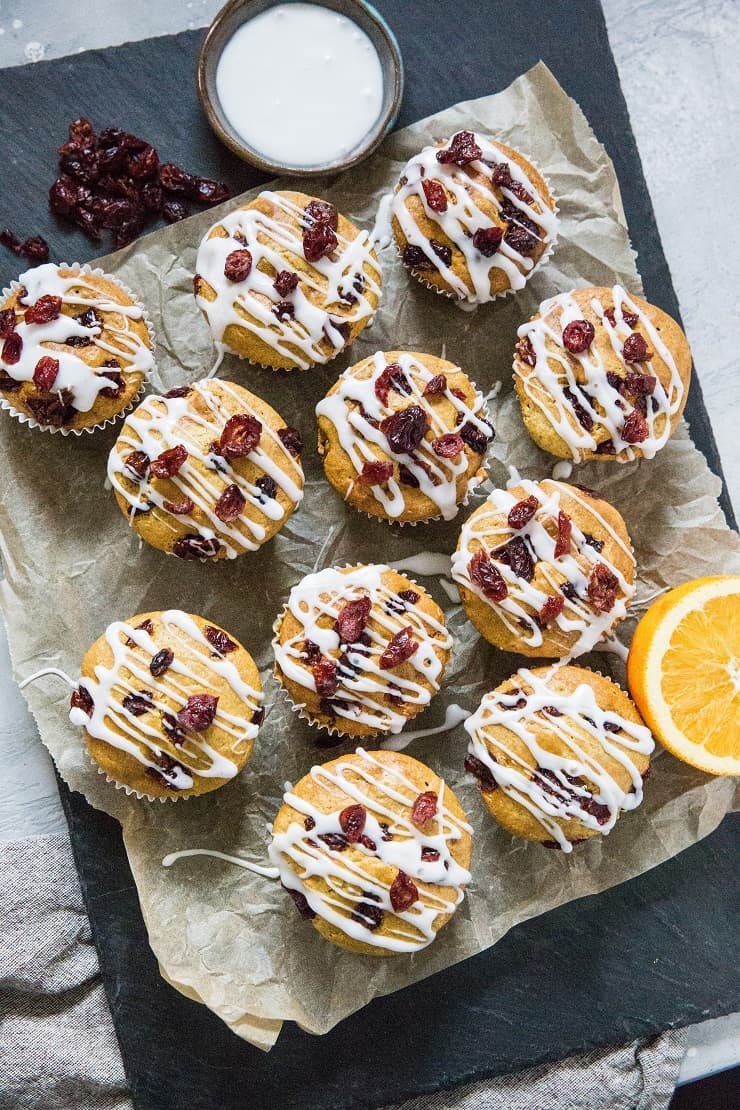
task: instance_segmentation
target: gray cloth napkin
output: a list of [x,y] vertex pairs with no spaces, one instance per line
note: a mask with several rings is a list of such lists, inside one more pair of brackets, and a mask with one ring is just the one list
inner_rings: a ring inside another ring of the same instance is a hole
[[[57,834],[0,844],[0,897],[2,906],[0,936],[0,1110],[132,1110],[121,1059],[67,835]],[[615,1048],[611,1047],[514,1074],[476,1082],[450,1091],[417,1097],[389,1110],[664,1110],[670,1101],[685,1048],[686,1031],[678,1030]]]

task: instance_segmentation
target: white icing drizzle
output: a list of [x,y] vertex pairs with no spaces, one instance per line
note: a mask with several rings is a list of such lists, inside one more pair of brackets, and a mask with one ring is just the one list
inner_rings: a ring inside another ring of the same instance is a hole
[[[459,415],[459,424],[449,424],[442,419],[441,407],[423,396],[424,387],[437,375],[421,359],[410,353],[395,354],[390,364],[400,366],[409,388],[408,395],[389,388],[388,403],[384,404],[375,393],[375,385],[390,361],[387,355],[379,351],[374,354],[372,373],[360,379],[353,367],[346,369],[338,380],[337,388],[316,405],[317,417],[325,416],[333,424],[340,444],[359,476],[366,462],[391,460],[405,465],[418,481],[420,490],[434,505],[445,520],[453,519],[459,509],[457,487],[459,478],[467,472],[470,462],[464,449],[454,458],[442,458],[433,451],[432,441],[457,431],[468,423],[488,438],[492,435],[483,398],[476,390],[472,408],[454,394],[449,386],[438,397],[445,397]],[[429,430],[413,454],[394,454],[382,429],[373,425],[365,417],[379,423],[387,417],[412,405],[421,407],[429,419]],[[397,518],[404,512],[405,500],[402,485],[395,473],[385,484],[371,487],[374,497],[389,517]],[[474,473],[467,484],[467,494],[484,480]]]
[[[352,851],[334,852],[316,838],[328,834],[340,834],[339,810],[326,815],[299,794],[286,792],[284,802],[316,823],[307,831],[303,820],[293,821],[283,833],[275,833],[268,849],[270,860],[278,867],[283,886],[304,896],[312,911],[353,939],[398,953],[415,951],[427,946],[435,937],[434,923],[440,914],[451,914],[464,897],[464,887],[472,876],[452,858],[451,846],[472,828],[463,820],[452,815],[445,803],[446,784],[440,779],[436,814],[421,831],[412,821],[410,810],[420,790],[398,769],[359,747],[355,754],[359,761],[339,761],[331,767],[314,766],[309,773],[316,785],[326,790],[343,790],[348,804],[362,804],[367,812],[364,834],[375,844],[375,851],[361,844],[351,844]],[[390,885],[349,857],[357,850],[405,873],[417,886],[419,898],[406,910],[393,911],[390,899]],[[369,904],[384,914],[384,925],[392,924],[388,935],[381,935],[363,924],[360,903]],[[305,881],[319,876],[328,886],[326,893],[315,889]],[[439,852],[436,861],[421,860],[422,846]],[[446,899],[436,892],[439,886],[455,891],[454,899]],[[407,807],[409,815],[396,813],[393,803]],[[381,820],[388,826],[387,832],[379,825]],[[350,917],[354,911],[359,920]]]
[[[366,565],[346,571],[330,568],[310,574],[291,590],[287,608],[300,625],[300,631],[281,645],[275,637],[274,648],[277,665],[288,680],[314,692],[317,688],[312,672],[306,665],[305,644],[307,640],[318,646],[323,656],[336,659],[341,655],[346,661],[338,663],[339,684],[331,707],[336,717],[371,726],[381,732],[399,733],[409,719],[386,701],[385,695],[392,693],[401,702],[420,708],[429,704],[432,694],[426,684],[436,692],[441,682],[443,663],[436,651],[445,652],[451,649],[453,641],[443,624],[383,584],[382,576],[390,568],[380,565]],[[346,602],[370,596],[372,608],[365,631],[370,643],[343,644],[333,625]],[[378,660],[395,634],[409,625],[419,646],[407,661],[424,682],[402,677],[396,668],[381,669]],[[322,618],[331,620],[328,627],[319,626]]]
[[[520,339],[528,339],[535,357],[534,368],[515,357],[514,371],[527,397],[538,409],[570,450],[573,461],[580,461],[600,444],[595,433],[605,429],[616,453],[616,461],[625,462],[641,456],[652,458],[666,443],[671,433],[671,417],[683,406],[684,386],[674,358],[651,319],[618,284],[612,288],[615,326],[610,323],[601,300],[594,296],[589,303],[606,332],[612,352],[626,372],[642,373],[656,379],[654,393],[647,400],[647,439],[634,445],[623,440],[620,432],[633,406],[610,385],[606,376],[607,370],[596,340],[582,354],[572,354],[563,345],[562,332],[569,323],[583,319],[583,310],[571,293],[560,294],[542,303],[536,318],[522,325],[517,332]],[[667,385],[663,384],[651,361],[627,363],[623,354],[624,341],[639,327],[651,350],[660,357],[669,373]],[[572,393],[594,423],[590,432],[579,423],[571,402],[565,394],[566,389]],[[622,317],[623,309],[639,318],[631,328]],[[557,317],[548,322],[547,317],[559,311]],[[663,423],[661,431],[657,427],[659,418]]]
[[[173,660],[165,673],[158,677],[152,675],[149,664],[160,648],[147,630],[120,621],[114,622],[106,629],[105,638],[114,658],[110,666],[95,665],[95,678],[82,676],[79,684],[94,699],[91,717],[80,707],[72,707],[68,716],[72,723],[83,728],[93,737],[127,753],[145,766],[159,772],[174,790],[192,789],[195,775],[206,778],[231,779],[239,772],[237,762],[213,748],[207,738],[211,728],[228,735],[230,752],[237,756],[246,743],[256,737],[259,727],[252,719],[264,696],[244,681],[234,663],[226,657],[215,654],[213,647],[192,617],[180,610],[167,610],[159,616],[168,636],[174,639]],[[212,726],[200,733],[184,728],[185,742],[175,746],[161,729],[161,714],[176,715],[194,693],[205,691],[219,695],[219,685],[203,675],[202,669],[227,684],[243,704],[243,715],[229,713],[218,704]],[[122,706],[123,697],[145,690],[154,710],[137,716]],[[164,753],[175,763],[171,769],[163,769],[156,757]]]
[[[575,500],[591,516],[634,566],[634,556],[629,546],[599,512],[595,503],[574,487],[549,480],[540,483],[519,479],[520,494],[507,490],[494,490],[483,505],[464,523],[458,548],[452,557],[452,578],[491,606],[509,631],[530,647],[537,648],[543,644],[542,630],[535,619],[550,596],[564,596],[564,609],[552,622],[566,635],[575,632],[579,634],[566,658],[573,658],[590,650],[602,639],[609,629],[626,615],[627,606],[635,591],[634,584],[601,552],[586,542],[586,535],[571,516],[571,551],[555,559],[558,516],[562,493]],[[492,554],[514,536],[519,536],[527,542],[548,588],[544,589],[516,575],[510,567]],[[492,558],[508,589],[508,595],[501,601],[490,599],[470,578],[468,566],[478,544]],[[617,579],[618,589],[614,606],[607,612],[600,612],[591,605],[586,594],[592,567],[601,562]],[[538,498],[539,506],[534,516],[522,529],[512,530],[507,523],[508,512],[518,501],[531,496]],[[576,589],[573,598],[563,595],[559,587],[567,581]],[[549,522],[552,534],[545,528]]]
[[[231,324],[249,330],[270,347],[302,369],[317,363],[327,363],[347,341],[336,325],[350,324],[373,317],[374,308],[369,295],[380,297],[381,273],[373,251],[373,237],[363,230],[351,241],[336,231],[338,246],[331,256],[309,263],[308,269],[297,269],[290,259],[291,254],[305,267],[302,233],[311,223],[302,210],[282,193],[265,191],[258,198],[270,202],[278,212],[270,216],[254,207],[237,209],[220,220],[201,242],[196,261],[196,271],[217,293],[213,302],[196,293],[197,304],[205,314],[219,351],[219,363],[224,351],[224,333]],[[231,282],[224,274],[226,259],[232,251],[246,248],[252,254],[252,270],[243,282]],[[297,272],[300,280],[296,289],[281,297],[274,288],[275,274],[286,269]],[[292,304],[295,316],[279,320],[272,308],[281,301]],[[229,235],[208,237],[215,228],[224,228]],[[342,293],[355,298],[351,305],[341,301]],[[320,345],[327,340],[332,349],[328,354]]]
[[444,722],[440,726],[406,732],[395,737],[391,737],[382,741],[380,747],[385,750],[402,751],[414,740],[425,737],[440,734],[451,730],[467,719],[470,713],[454,702],[446,707]]
[[[228,419],[234,414],[245,413],[260,418],[244,396],[227,382],[219,381],[219,388],[227,397],[220,397],[207,380],[189,386],[207,406],[206,414],[195,410],[190,396],[176,397],[150,396],[129,416],[116,443],[109,454],[107,473],[112,487],[125,498],[131,508],[130,517],[153,506],[160,510],[162,523],[178,534],[174,521],[206,539],[217,538],[224,546],[226,557],[233,559],[243,552],[257,550],[268,534],[263,522],[251,519],[244,511],[234,522],[223,522],[215,513],[216,502],[228,486],[236,484],[246,501],[245,509],[256,510],[271,521],[283,521],[303,498],[303,473],[300,461],[285,447],[276,431],[263,421],[260,442],[246,457],[275,482],[291,503],[286,508],[237,471],[229,459],[208,449],[212,441],[218,441]],[[165,497],[150,480],[144,479],[129,490],[121,478],[134,479],[124,462],[131,452],[141,450],[152,459],[179,444],[185,446],[189,456],[178,472],[167,480],[176,485],[183,499],[188,497],[207,518],[208,524],[199,523],[189,514],[171,515],[164,507]],[[271,449],[278,452],[279,462],[273,460],[263,446],[269,440]]]
[[[27,271],[17,280],[26,290],[17,311],[16,331],[23,341],[19,362],[9,365],[0,356],[0,368],[16,381],[31,382],[38,361],[46,355],[58,360],[59,368],[52,392],[71,391],[71,405],[81,413],[92,409],[102,388],[117,388],[119,382],[105,375],[106,367],[91,367],[78,354],[74,347],[48,348],[47,343],[64,344],[67,339],[74,336],[87,338],[109,358],[119,360],[119,367],[111,367],[109,372],[142,373],[145,377],[153,365],[153,355],[146,343],[129,325],[129,321],[142,320],[143,312],[140,306],[120,304],[97,291],[84,273],[74,273],[68,277],[62,277],[58,266],[50,262]],[[54,320],[43,324],[26,324],[22,312],[45,295],[61,297],[62,305],[74,305],[82,315],[88,309],[107,314],[116,313],[121,317],[123,323],[114,323],[109,315],[104,323],[107,339],[102,338],[102,328],[98,325],[86,326],[73,316],[61,314]],[[88,295],[68,292],[75,287],[89,290]]]
[[18,683],[18,688],[22,690],[29,685],[44,677],[51,676],[59,678],[69,685],[72,689],[76,689],[79,684],[59,668],[44,668],[28,676]]
[[567,481],[567,479],[571,476],[573,468],[571,463],[562,459],[554,465],[552,471],[552,476],[553,480]]
[[[504,273],[512,290],[521,290],[536,266],[535,259],[518,252],[504,239],[493,255],[487,258],[473,244],[473,236],[477,230],[492,227],[493,221],[487,209],[494,205],[498,213],[500,205],[491,180],[491,164],[507,162],[512,179],[529,192],[532,202],[528,204],[505,186],[501,188],[502,195],[525,216],[539,226],[541,233],[537,238],[548,247],[555,242],[557,231],[557,216],[521,168],[498,145],[476,132],[475,139],[483,157],[461,168],[453,163],[442,164],[436,159],[440,147],[428,146],[410,160],[403,170],[401,181],[392,203],[392,214],[399,224],[407,243],[422,250],[457,298],[473,305],[491,301],[494,296],[491,292],[491,272],[498,269]],[[437,255],[406,205],[410,197],[418,198],[427,217],[436,222],[443,233],[463,253],[470,280],[458,274]],[[447,194],[447,210],[439,213],[429,207],[422,185],[423,181],[439,181]],[[475,178],[471,174],[483,174],[485,182]],[[504,215],[499,215],[501,221],[506,227]]]
[[451,571],[451,556],[444,553],[422,552],[416,555],[390,563],[391,568],[400,572],[407,571],[414,575],[425,577],[439,576],[439,584],[449,599],[459,605],[459,594],[455,585],[447,576]]
[[[543,676],[522,668],[512,677],[519,689],[508,693],[491,692],[485,695],[478,709],[464,724],[471,738],[468,751],[484,763],[498,785],[509,797],[528,811],[565,853],[573,850],[559,823],[575,818],[588,829],[608,835],[621,811],[637,809],[643,799],[643,779],[630,753],[651,754],[655,744],[648,729],[613,712],[600,709],[593,688],[584,681],[570,695],[559,692],[549,683],[558,668],[554,667]],[[604,752],[628,772],[631,788],[625,792],[599,760],[587,753],[583,735],[599,742]],[[535,767],[512,751],[492,727],[503,726],[527,747]],[[563,757],[549,750],[548,740],[564,744],[569,754]],[[595,802],[602,808],[598,816],[588,810]],[[605,722],[619,726],[619,731],[606,731]],[[505,766],[495,756],[501,752],[507,759]],[[545,712],[545,707],[559,711],[559,716]],[[533,773],[545,769],[547,776]],[[539,740],[533,729],[535,721]]]
[[167,854],[162,860],[162,866],[168,868],[181,859],[202,856],[215,858],[235,865],[270,879],[277,879],[279,875],[278,867],[269,867],[252,862],[241,857],[234,856],[214,850],[198,848],[181,850]]
[[615,635],[607,635],[602,642],[594,646],[594,651],[603,653],[616,655],[620,660],[626,664],[629,653],[628,647],[621,642]]

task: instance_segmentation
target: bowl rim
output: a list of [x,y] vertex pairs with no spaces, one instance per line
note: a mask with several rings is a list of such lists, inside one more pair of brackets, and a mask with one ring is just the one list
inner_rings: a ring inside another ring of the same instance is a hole
[[[368,133],[369,140],[355,150],[353,154],[343,160],[310,167],[302,167],[273,161],[264,157],[241,140],[234,129],[228,129],[222,123],[208,90],[207,74],[211,65],[216,63],[231,35],[225,41],[213,63],[214,43],[225,22],[240,9],[248,10],[256,0],[228,0],[211,22],[199,51],[197,67],[197,90],[201,106],[214,133],[237,156],[264,172],[276,175],[313,178],[342,172],[356,165],[374,152],[392,128],[398,116],[404,89],[404,65],[397,39],[383,16],[366,0],[341,0],[351,8],[359,9],[377,28],[385,45],[393,77],[392,96],[388,107],[379,117]],[[299,0],[267,0],[263,10],[285,2],[299,2]],[[305,0],[310,3],[333,10],[324,0]],[[246,14],[239,27],[252,18]],[[345,14],[352,19],[351,10]]]

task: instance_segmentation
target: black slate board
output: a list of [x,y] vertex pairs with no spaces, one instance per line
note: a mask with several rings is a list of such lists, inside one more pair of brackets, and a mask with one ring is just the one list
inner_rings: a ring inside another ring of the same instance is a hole
[[[288,1026],[268,1057],[236,1039],[214,1015],[171,990],[159,976],[147,940],[118,825],[59,784],[128,1078],[138,1110],[257,1110],[287,1106],[294,1110],[340,1110],[352,1106],[374,1106],[483,1075],[503,1072],[730,1011],[740,1006],[740,945],[735,924],[740,914],[735,822],[729,819],[712,836],[654,871],[597,897],[581,900],[518,927],[492,949],[422,983],[374,1003],[320,1039]],[[598,3],[530,0],[437,0],[432,4],[375,0],[398,36],[407,67],[407,87],[400,126],[458,101],[498,91],[541,57],[582,107],[614,160],[647,297],[676,317],[679,312]],[[237,193],[263,180],[218,145],[199,112],[192,75],[202,32],[188,33],[6,71],[0,77],[0,164],[3,168],[0,220],[24,234],[45,233],[53,245],[53,258],[86,260],[98,253],[81,234],[60,228],[46,210],[45,191],[67,121],[79,115],[126,126],[158,143],[165,157],[227,181]],[[720,477],[719,459],[696,377],[685,410],[695,441]],[[5,253],[0,260],[0,281],[15,276],[16,261]],[[725,490],[722,508],[735,523]]]

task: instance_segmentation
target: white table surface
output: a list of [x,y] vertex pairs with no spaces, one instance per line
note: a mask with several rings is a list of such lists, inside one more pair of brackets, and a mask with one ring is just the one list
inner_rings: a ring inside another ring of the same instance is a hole
[[[740,436],[736,433],[740,406],[740,373],[737,366],[740,325],[740,227],[731,202],[740,195],[740,6],[730,0],[603,0],[609,34],[663,242],[734,506],[740,510]],[[221,6],[218,0],[90,0],[83,4],[60,3],[56,0],[0,0],[0,68],[206,25]],[[38,738],[35,725],[12,679],[3,625],[0,621],[0,750],[4,772],[0,785],[0,841],[59,831],[66,828],[49,757]],[[740,1063],[740,1014],[693,1025],[681,1075],[682,1082]]]

